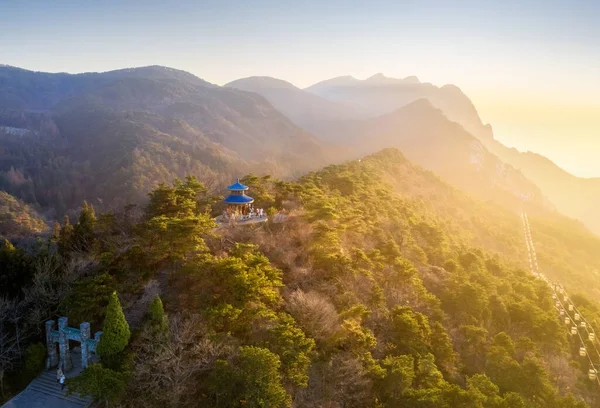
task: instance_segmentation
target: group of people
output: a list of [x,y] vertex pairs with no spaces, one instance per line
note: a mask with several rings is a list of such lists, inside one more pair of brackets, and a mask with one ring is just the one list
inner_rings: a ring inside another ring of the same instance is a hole
[[250,206],[250,208],[249,215],[252,217],[257,217],[261,218],[265,216],[266,216],[266,214],[262,208],[255,209],[253,206]]
[[253,206],[249,206],[248,211],[241,214],[228,210],[223,212],[224,219],[239,218],[239,217],[246,218],[263,218],[267,216],[263,208],[254,208]]

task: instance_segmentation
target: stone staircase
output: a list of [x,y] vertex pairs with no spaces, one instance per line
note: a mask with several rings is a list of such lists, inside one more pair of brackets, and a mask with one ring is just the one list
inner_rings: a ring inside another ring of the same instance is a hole
[[[1,408],[87,408],[91,406],[92,402],[91,397],[74,394],[67,396],[67,386],[63,391],[56,380],[56,370],[45,371],[41,374],[28,385],[26,389],[2,406]],[[68,378],[76,376],[81,372],[81,357],[80,353],[72,352],[73,369],[64,375]]]

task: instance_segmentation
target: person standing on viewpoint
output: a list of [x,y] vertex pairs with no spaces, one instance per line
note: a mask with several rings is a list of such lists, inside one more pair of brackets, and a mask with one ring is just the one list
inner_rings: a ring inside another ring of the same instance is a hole
[[59,382],[61,385],[61,390],[64,390],[65,386],[65,381],[66,379],[64,373],[62,373],[60,377]]
[[61,382],[60,381],[61,376],[63,375],[63,371],[61,370],[60,365],[57,369],[57,383]]

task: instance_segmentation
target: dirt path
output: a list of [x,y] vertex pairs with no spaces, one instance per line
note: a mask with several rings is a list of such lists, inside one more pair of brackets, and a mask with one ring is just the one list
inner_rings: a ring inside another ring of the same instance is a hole
[[161,294],[159,281],[155,279],[152,279],[145,285],[143,294],[126,310],[124,312],[127,321],[131,329],[137,329],[142,322],[154,297]]

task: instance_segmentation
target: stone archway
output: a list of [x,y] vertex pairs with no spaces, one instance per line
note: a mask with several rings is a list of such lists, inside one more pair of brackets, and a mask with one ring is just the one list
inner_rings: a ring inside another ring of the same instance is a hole
[[[82,368],[85,369],[88,365],[91,354],[95,352],[102,333],[101,331],[95,333],[93,338],[91,338],[91,331],[89,322],[81,323],[79,329],[68,327],[68,317],[60,317],[58,320],[58,329],[55,329],[56,323],[53,319],[45,322],[47,351],[47,358],[46,365],[47,369],[53,368],[58,366],[65,372],[70,371],[73,366],[70,350],[69,341],[72,340],[80,343],[81,349],[81,358]],[[58,354],[57,351],[57,343],[58,345]]]

